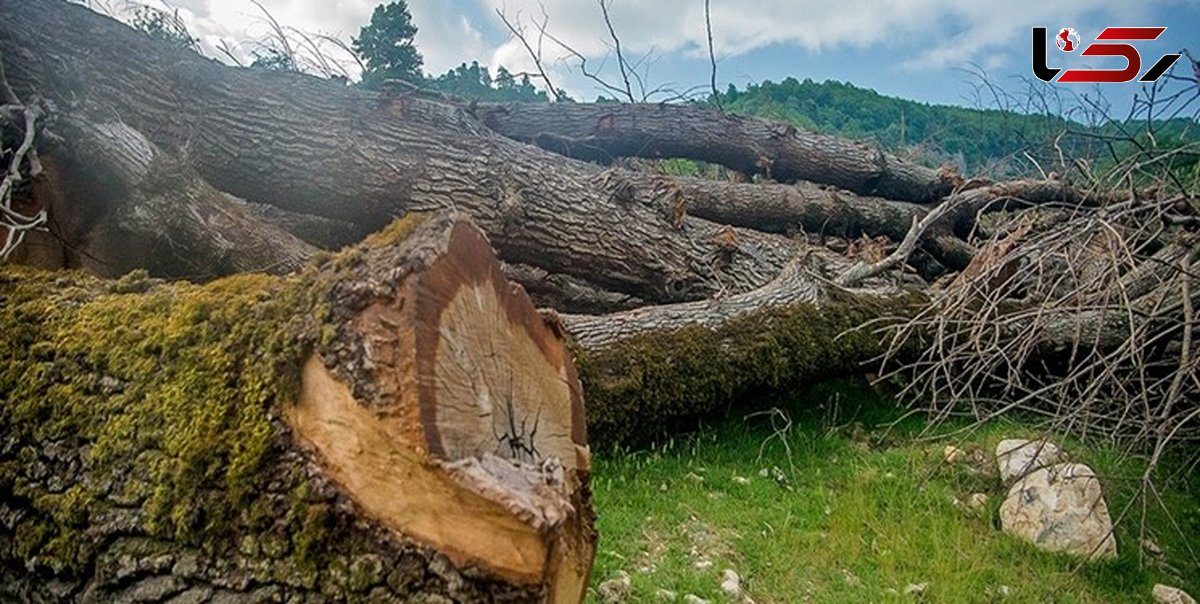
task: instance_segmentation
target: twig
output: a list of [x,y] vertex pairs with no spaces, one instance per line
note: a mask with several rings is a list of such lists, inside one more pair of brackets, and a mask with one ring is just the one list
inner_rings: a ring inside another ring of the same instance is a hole
[[[496,13],[515,38],[516,37],[525,48],[527,53],[533,61],[540,77],[551,94],[552,99],[555,100],[562,98],[544,69],[540,51],[535,51],[529,43],[524,33],[524,29],[517,23],[515,24],[509,20],[504,12],[500,9],[496,9]],[[541,35],[546,35],[545,30],[546,21],[540,26]],[[543,17],[548,21],[548,17]]]
[[905,262],[914,250],[926,229],[959,206],[964,198],[960,195],[952,195],[924,216],[920,218],[914,215],[911,227],[898,247],[885,258],[877,262],[868,264],[860,261],[842,273],[834,282],[841,287],[852,287],[865,280],[897,266]]
[[724,111],[720,100],[720,95],[717,89],[716,83],[717,79],[717,68],[714,49],[711,19],[710,4],[710,0],[705,0],[705,19],[707,34],[707,40],[711,66],[710,79],[710,84],[714,101],[719,111]]
[[602,13],[603,18],[606,26],[615,46],[615,52],[620,73],[624,82],[625,87],[624,91],[630,103],[635,103],[636,101],[632,91],[627,68],[627,64],[624,58],[619,39],[609,16],[608,6],[613,0],[598,0]]

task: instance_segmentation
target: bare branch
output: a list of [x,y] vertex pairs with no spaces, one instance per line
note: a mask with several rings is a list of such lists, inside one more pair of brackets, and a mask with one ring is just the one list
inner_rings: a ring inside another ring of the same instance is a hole
[[718,90],[716,85],[717,77],[717,67],[715,57],[711,19],[710,0],[705,0],[705,18],[708,48],[711,66],[710,79],[710,84],[714,102],[719,111],[723,111]]
[[[520,24],[518,15],[516,23],[510,21],[502,9],[496,9],[496,13],[509,30],[522,44],[528,54],[533,61],[538,73],[554,100],[562,98],[558,90],[553,84],[550,78],[545,71],[540,50],[541,44],[539,36],[539,50],[535,51],[528,41],[524,33],[524,28]],[[539,28],[540,36],[546,36],[546,23],[545,20]]]
[[615,52],[620,73],[624,83],[624,92],[630,103],[636,102],[630,82],[626,62],[622,51],[621,44],[610,18],[608,7],[613,0],[598,0],[606,27],[615,46]]

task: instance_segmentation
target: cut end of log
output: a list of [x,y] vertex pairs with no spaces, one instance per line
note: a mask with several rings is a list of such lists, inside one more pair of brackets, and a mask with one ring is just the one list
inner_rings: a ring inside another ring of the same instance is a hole
[[484,235],[466,220],[433,219],[397,246],[400,250],[370,251],[365,265],[378,272],[382,253],[400,275],[388,288],[371,281],[372,298],[349,317],[345,325],[360,348],[375,397],[359,401],[352,386],[316,352],[304,366],[299,401],[289,410],[288,421],[297,436],[311,447],[333,481],[372,519],[445,555],[457,566],[480,568],[515,583],[542,586],[551,601],[580,601],[590,572],[595,540],[587,483],[590,462],[580,385],[562,337],[544,322],[521,287],[507,282]]

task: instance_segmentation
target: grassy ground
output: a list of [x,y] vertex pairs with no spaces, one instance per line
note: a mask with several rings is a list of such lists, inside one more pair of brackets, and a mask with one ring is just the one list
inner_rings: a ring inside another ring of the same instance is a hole
[[[1173,482],[1163,496],[1177,529],[1157,505],[1147,508],[1148,536],[1165,551],[1161,556],[1143,554],[1138,526],[1143,507],[1135,505],[1117,529],[1119,558],[1111,562],[1080,565],[1075,559],[1042,552],[999,531],[995,517],[1004,493],[990,466],[991,452],[1000,438],[1036,436],[1029,428],[1006,421],[940,442],[918,441],[922,419],[906,419],[887,431],[883,426],[900,417],[893,403],[862,384],[846,382],[822,386],[799,398],[775,403],[793,422],[784,434],[782,414],[732,417],[698,433],[643,450],[597,452],[593,484],[601,537],[592,587],[624,570],[632,577],[634,602],[657,600],[659,589],[699,596],[714,602],[730,601],[718,588],[723,569],[736,569],[749,596],[757,602],[1147,602],[1152,585],[1159,581],[1200,593],[1200,569],[1183,536],[1200,536],[1200,492],[1194,479]],[[1061,440],[1071,458],[1090,464],[1101,477],[1114,518],[1123,511],[1137,486],[1138,460],[1120,457],[1102,447]],[[943,462],[943,447],[950,442],[969,452],[968,460],[952,465]],[[975,511],[963,503],[979,491],[989,496],[985,509]],[[906,593],[906,587],[926,584],[922,593]],[[593,588],[590,601],[601,601]]]

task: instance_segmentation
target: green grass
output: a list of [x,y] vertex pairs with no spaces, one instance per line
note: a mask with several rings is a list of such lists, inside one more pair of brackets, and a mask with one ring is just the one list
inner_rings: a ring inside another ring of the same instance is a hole
[[[987,466],[996,442],[1005,437],[1033,437],[1035,430],[1006,420],[942,442],[919,441],[923,418],[908,418],[888,430],[885,425],[901,417],[894,403],[861,383],[826,384],[794,399],[775,402],[794,422],[785,435],[773,428],[770,414],[730,417],[698,433],[638,451],[599,451],[592,476],[600,537],[592,587],[624,570],[633,578],[633,601],[655,601],[658,589],[699,596],[715,602],[729,601],[718,589],[722,571],[730,567],[740,574],[744,590],[757,602],[1146,602],[1156,581],[1200,592],[1200,570],[1180,535],[1200,536],[1200,497],[1194,480],[1175,481],[1162,495],[1179,531],[1157,505],[1147,508],[1148,534],[1166,553],[1139,564],[1141,505],[1131,508],[1129,519],[1117,526],[1119,558],[1110,562],[1082,564],[1068,556],[1045,553],[999,531],[995,517],[1005,492]],[[1130,500],[1140,475],[1137,459],[1118,455],[1110,449],[1058,438],[1072,458],[1090,464],[1102,478],[1111,513],[1116,517]],[[971,453],[967,462],[944,464],[942,450],[950,442]],[[958,503],[978,491],[990,496],[985,510],[977,513]],[[923,595],[904,594],[907,585],[927,583]],[[774,427],[782,427],[782,416],[775,415]],[[601,601],[593,588],[589,601]]]

